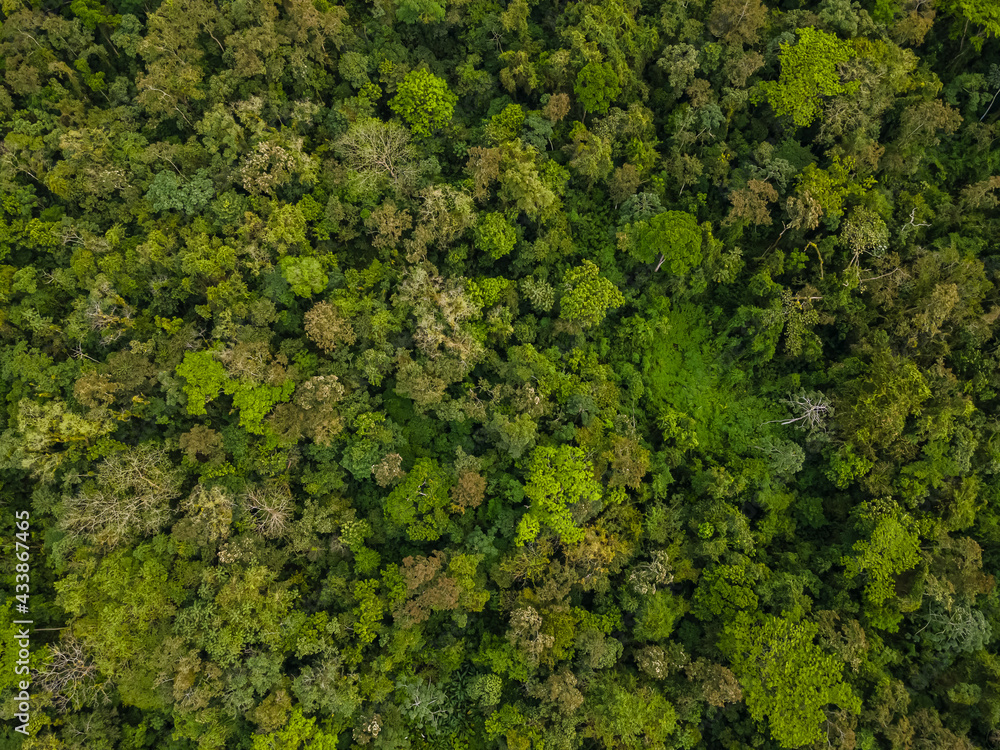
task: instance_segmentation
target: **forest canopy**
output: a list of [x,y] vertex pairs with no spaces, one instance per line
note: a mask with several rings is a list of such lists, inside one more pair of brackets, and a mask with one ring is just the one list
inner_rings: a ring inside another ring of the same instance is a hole
[[[0,750],[779,750],[968,750],[1000,747],[1000,601],[994,578],[1000,566],[1000,10],[993,0],[228,0],[4,0],[0,5],[0,611]],[[22,620],[32,621],[27,677],[19,666]]]

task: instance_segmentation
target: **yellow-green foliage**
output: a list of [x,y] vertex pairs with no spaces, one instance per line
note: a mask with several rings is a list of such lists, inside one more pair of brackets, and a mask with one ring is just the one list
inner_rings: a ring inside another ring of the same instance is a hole
[[429,136],[433,132],[447,125],[451,120],[457,98],[449,89],[445,81],[425,70],[414,70],[407,74],[398,86],[396,94],[389,103],[390,108],[409,125],[414,134],[421,136]]
[[624,304],[624,298],[616,286],[609,280],[600,275],[600,269],[588,259],[580,266],[567,270],[563,282],[562,289],[563,293],[560,299],[560,317],[576,322],[588,327],[600,324],[609,310],[617,308]]
[[853,94],[857,89],[857,84],[846,84],[842,82],[838,66],[855,56],[852,48],[832,34],[810,27],[797,29],[799,38],[795,44],[782,43],[780,55],[781,69],[779,80],[761,83],[760,88],[777,114],[791,116],[796,126],[807,127],[821,114],[824,97],[842,94]]
[[820,740],[824,735],[826,715],[823,710],[829,703],[856,715],[861,710],[861,701],[842,680],[843,662],[836,657],[825,653],[813,643],[819,627],[810,622],[794,622],[782,617],[741,615],[735,622],[725,628],[721,646],[729,658],[743,690],[747,708],[755,720],[767,719],[772,737],[782,748],[797,748]]
[[566,544],[583,540],[584,531],[574,524],[570,505],[598,503],[601,497],[601,486],[593,477],[593,469],[581,448],[563,445],[558,447],[538,447],[532,453],[528,471],[528,479],[524,493],[532,503],[530,510],[518,525],[517,545],[522,545],[534,539],[540,532],[543,525],[552,531]]

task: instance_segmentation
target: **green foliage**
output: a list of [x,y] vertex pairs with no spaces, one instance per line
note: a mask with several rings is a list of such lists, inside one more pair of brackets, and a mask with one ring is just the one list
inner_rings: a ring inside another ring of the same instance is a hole
[[649,746],[661,743],[673,732],[677,722],[677,714],[674,708],[658,691],[648,687],[635,689],[606,678],[599,682],[593,691],[596,695],[596,713],[592,735],[606,747],[626,748]]
[[337,750],[337,736],[325,733],[316,727],[316,718],[305,718],[301,709],[296,708],[292,712],[287,725],[280,730],[266,734],[258,734],[253,739],[252,750],[320,750]]
[[373,579],[356,581],[353,592],[358,604],[354,611],[357,620],[354,629],[355,634],[361,644],[371,643],[378,635],[378,629],[385,611],[384,603],[378,595],[379,581]]
[[[842,161],[836,156],[828,169],[820,169],[814,164],[809,164],[796,179],[799,192],[807,195],[819,205],[824,215],[834,219],[842,217],[844,201],[848,196],[862,194],[862,187],[852,180],[850,173],[855,165],[853,160]],[[845,228],[845,234],[849,244],[867,251],[883,250],[880,236],[884,230],[879,230],[877,226],[867,227],[861,225],[862,217],[871,214],[860,208],[853,222],[849,222]],[[874,223],[870,218],[866,223]]]
[[410,539],[420,541],[433,541],[438,539],[446,529],[448,522],[447,508],[450,504],[448,492],[448,476],[434,459],[420,458],[405,478],[389,495],[385,502],[385,517],[398,526],[405,526],[407,535]]
[[187,398],[187,410],[190,415],[206,415],[206,405],[217,397],[230,381],[223,365],[215,357],[211,351],[185,353],[184,360],[176,368],[177,374],[184,378],[184,392]]
[[654,263],[658,256],[662,257],[666,268],[672,275],[684,275],[701,263],[703,255],[702,250],[702,230],[698,225],[694,216],[682,211],[667,211],[658,214],[648,220],[625,226],[626,246],[631,255],[642,263]]
[[[997,239],[1000,234],[1000,126],[997,4],[980,0],[677,1],[668,3],[403,0],[362,3],[73,0],[66,4],[4,0],[0,20],[0,501],[9,587],[0,619],[4,744],[37,750],[262,749],[534,750],[818,747],[911,750],[989,746],[1000,725],[996,574],[1000,462]],[[15,738],[19,616],[32,620],[29,738]]]
[[106,25],[113,28],[121,22],[122,16],[107,14],[105,6],[96,0],[74,0],[70,5],[70,10],[87,28],[94,30],[100,25]]
[[761,82],[760,89],[778,115],[791,116],[796,126],[807,127],[820,115],[824,97],[842,94],[851,95],[857,91],[857,83],[842,83],[838,66],[850,60],[855,54],[851,47],[832,34],[810,27],[797,29],[798,39],[795,44],[781,42],[780,51],[781,74],[778,81]]
[[769,418],[764,401],[749,392],[744,374],[738,369],[718,368],[723,342],[717,339],[704,313],[694,306],[662,303],[660,312],[653,313],[648,339],[638,346],[651,402],[656,408],[657,418],[663,437],[679,461],[684,452],[696,447],[704,451],[724,450],[750,451],[760,438],[759,426]]
[[279,386],[267,385],[252,386],[242,382],[232,389],[234,406],[240,410],[240,425],[252,434],[264,434],[263,419],[272,409],[275,404],[288,401],[291,397],[295,387],[294,381],[288,380]]
[[286,256],[280,263],[281,273],[293,292],[298,296],[308,298],[323,291],[329,283],[329,279],[318,259],[314,257],[298,257]]
[[845,392],[847,407],[842,421],[849,435],[853,435],[853,442],[869,456],[875,455],[876,449],[884,450],[890,448],[903,432],[909,417],[920,412],[922,405],[932,394],[923,375],[913,362],[902,360],[883,350],[875,354],[865,372],[846,384]]
[[487,138],[495,144],[500,145],[519,136],[525,121],[525,113],[521,106],[514,104],[508,104],[499,114],[492,116],[486,126],[485,133]]
[[860,540],[853,545],[853,555],[842,559],[842,563],[847,567],[846,576],[850,578],[865,574],[865,597],[878,607],[895,595],[896,576],[914,568],[920,561],[920,542],[912,520],[902,514],[889,502],[871,503],[858,514],[863,526],[871,527],[870,538]]
[[154,211],[182,211],[190,215],[200,213],[208,206],[215,194],[214,186],[206,170],[202,169],[197,171],[192,178],[185,180],[171,171],[161,171],[154,177],[145,196]]
[[753,717],[759,721],[766,718],[773,738],[781,747],[796,748],[821,739],[826,718],[823,708],[831,703],[850,713],[859,713],[862,704],[840,677],[843,663],[836,658],[823,653],[813,642],[819,628],[815,624],[807,622],[798,623],[769,615],[755,617],[743,614],[725,628],[720,646],[728,656],[743,689],[747,707]]
[[579,71],[576,79],[574,90],[580,102],[588,112],[604,113],[620,93],[620,81],[613,68],[608,63],[590,62]]
[[508,295],[509,290],[514,286],[512,281],[502,277],[482,277],[469,281],[469,296],[471,301],[482,309],[486,310],[503,301]]
[[[961,16],[980,27],[987,36],[995,38],[1000,37],[1000,10],[994,5],[984,0],[946,0],[942,7],[949,12]],[[979,40],[977,49],[981,49],[983,41]]]
[[434,0],[401,0],[396,12],[397,18],[407,24],[439,22],[445,18],[445,3]]
[[445,81],[425,70],[414,70],[407,74],[398,85],[396,94],[389,103],[390,108],[407,123],[414,134],[421,136],[429,136],[435,131],[448,125],[451,121],[457,98],[449,89]]
[[[169,570],[153,552],[153,547],[147,543],[132,550],[118,550],[103,558],[86,577],[74,572],[56,584],[57,602],[64,610],[78,617],[81,636],[93,647],[99,671],[111,678],[129,677],[120,687],[127,700],[146,704],[153,698],[129,692],[149,687],[142,684],[143,677],[153,665],[143,666],[151,652],[166,635],[166,629],[184,596],[181,584],[169,577]],[[144,622],[144,629],[134,628],[135,622]]]
[[584,531],[574,523],[571,505],[583,510],[587,505],[599,503],[602,495],[600,484],[593,478],[593,468],[582,449],[564,445],[557,448],[539,447],[532,452],[528,468],[525,496],[531,501],[531,508],[518,524],[517,545],[522,545],[536,538],[544,525],[566,543],[580,542],[584,537]]
[[648,641],[666,641],[674,630],[677,619],[683,615],[685,611],[684,600],[676,597],[668,591],[661,590],[649,597],[644,606],[639,617],[635,634],[638,639]]
[[566,320],[576,322],[585,327],[600,325],[609,309],[615,309],[624,304],[625,299],[614,283],[600,275],[600,269],[589,260],[585,260],[582,265],[567,270],[563,278],[560,301],[560,317]]
[[692,611],[695,616],[704,621],[714,621],[721,618],[724,622],[734,620],[741,612],[754,613],[758,607],[758,597],[752,588],[754,583],[744,567],[729,565],[719,565],[703,573],[699,581],[692,604]]
[[505,215],[498,213],[488,213],[480,217],[475,229],[477,249],[487,254],[495,260],[507,255],[514,249],[517,239],[517,232]]
[[827,476],[839,489],[846,489],[852,481],[864,476],[874,467],[874,462],[862,456],[855,454],[852,444],[848,444],[838,449],[831,459]]

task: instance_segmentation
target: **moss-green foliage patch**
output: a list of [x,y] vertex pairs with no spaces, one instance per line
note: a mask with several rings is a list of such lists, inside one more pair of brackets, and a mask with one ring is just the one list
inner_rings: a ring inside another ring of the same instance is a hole
[[660,313],[663,333],[655,337],[642,363],[650,401],[660,416],[678,411],[693,420],[699,449],[711,453],[746,453],[761,436],[761,425],[769,419],[768,400],[752,394],[747,374],[736,366],[726,364],[723,349],[724,343],[714,331],[707,315],[700,307],[687,303],[663,303]]

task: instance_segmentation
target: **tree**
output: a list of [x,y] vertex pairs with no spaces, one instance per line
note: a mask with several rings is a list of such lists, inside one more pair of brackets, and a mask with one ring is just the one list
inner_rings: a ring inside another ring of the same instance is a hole
[[574,523],[574,509],[578,512],[586,512],[587,506],[599,505],[602,496],[601,485],[593,478],[593,468],[581,448],[563,445],[558,447],[539,446],[533,450],[528,467],[528,474],[524,494],[531,502],[531,508],[518,524],[517,544],[521,546],[537,537],[543,525],[554,531],[563,543],[580,542],[586,533]]
[[545,161],[534,147],[525,146],[520,139],[506,144],[502,147],[498,178],[500,183],[499,196],[507,205],[525,213],[529,218],[539,221],[554,214],[560,204],[558,196],[569,177],[568,172],[553,161]]
[[60,641],[47,647],[48,657],[42,666],[38,668],[38,688],[52,694],[54,704],[65,713],[71,707],[78,710],[85,705],[99,705],[109,701],[109,685],[107,680],[102,678],[97,665],[81,641],[72,634],[64,635]]
[[280,270],[291,289],[297,296],[309,298],[325,289],[329,280],[319,259],[312,257],[299,257],[285,256],[280,263]]
[[0,436],[0,459],[11,460],[7,465],[30,471],[34,478],[52,482],[58,470],[69,466],[99,439],[112,433],[117,426],[110,412],[102,408],[91,409],[86,415],[80,415],[71,410],[66,402],[56,399],[41,403],[29,398],[21,398],[11,411],[16,427],[11,427]]
[[474,181],[473,194],[477,200],[484,200],[489,197],[489,186],[499,178],[501,161],[504,152],[499,148],[489,148],[473,147],[468,150],[469,157],[465,169],[471,173]]
[[517,231],[503,214],[497,213],[489,213],[481,215],[475,229],[477,248],[496,260],[507,255],[514,249],[517,239]]
[[[948,12],[961,16],[982,28],[986,36],[995,38],[1000,37],[1000,10],[994,5],[984,0],[946,0],[941,7]],[[977,50],[981,49],[984,40],[979,39],[977,43]]]
[[826,717],[823,710],[830,702],[856,714],[861,710],[861,702],[841,678],[842,663],[836,658],[823,653],[814,643],[819,627],[811,622],[796,623],[781,616],[740,614],[735,621],[724,629],[720,647],[729,657],[733,670],[740,682],[747,708],[756,720],[767,719],[773,738],[784,748],[797,748],[822,738]]
[[859,264],[861,255],[865,253],[879,258],[888,248],[890,243],[889,231],[883,219],[874,212],[861,205],[850,212],[841,232],[841,240],[853,254],[849,265],[855,266]]
[[637,620],[637,626],[635,630],[635,636],[638,640],[650,642],[666,642],[673,631],[677,620],[686,612],[686,603],[682,598],[675,596],[666,590],[661,590],[646,597],[643,607]]
[[861,575],[865,576],[865,599],[878,609],[888,600],[896,596],[896,577],[916,567],[921,561],[919,538],[913,521],[889,500],[867,502],[858,512],[858,524],[863,532],[868,531],[867,539],[863,538],[853,545],[853,555],[844,557],[841,562],[846,566],[846,578],[852,579]]
[[728,45],[752,45],[757,42],[760,29],[767,21],[768,7],[758,0],[714,0],[708,24],[709,30],[716,36],[722,38]]
[[609,181],[609,194],[616,208],[621,204],[634,195],[642,183],[642,178],[638,170],[629,162],[615,169]]
[[396,94],[389,103],[390,108],[407,123],[414,134],[425,137],[450,123],[457,98],[449,89],[445,81],[425,70],[420,69],[409,72],[398,85]]
[[445,18],[445,4],[436,0],[402,0],[396,12],[397,18],[407,24],[412,25],[419,22],[423,23],[440,22]]
[[616,436],[612,439],[609,454],[612,472],[609,481],[609,487],[616,487],[625,486],[637,491],[641,490],[642,480],[648,472],[651,464],[651,456],[649,451],[638,443],[635,438],[629,437]]
[[205,52],[198,38],[204,27],[211,33],[218,17],[218,10],[203,0],[186,0],[163,4],[150,14],[146,22],[147,32],[140,40],[137,49],[145,63],[145,71],[136,77],[136,86],[139,92],[138,103],[151,114],[173,117],[178,116],[187,124],[192,124],[188,115],[191,102],[203,99],[205,95],[203,88],[204,72],[201,65]]
[[[155,543],[146,542],[131,549],[117,549],[101,559],[86,576],[74,571],[56,584],[56,602],[76,619],[74,629],[102,675],[115,682],[119,698],[127,705],[161,707],[164,703],[153,687],[165,641],[178,609],[178,603],[184,599],[183,587],[170,577],[169,561],[160,560],[154,551]],[[144,628],[135,628],[135,622],[144,622]]]
[[704,659],[699,659],[685,668],[688,679],[699,685],[704,699],[711,706],[722,707],[730,703],[739,702],[743,697],[743,693],[735,676],[732,671],[721,665],[712,663]]
[[855,445],[871,458],[879,451],[888,451],[901,435],[910,416],[920,413],[922,404],[931,396],[931,392],[918,367],[911,361],[896,357],[887,351],[878,351],[873,354],[864,374],[858,376],[843,387],[837,408],[842,427]]
[[732,208],[724,221],[723,225],[739,222],[745,222],[755,225],[771,225],[772,219],[768,204],[778,200],[778,193],[770,183],[755,179],[750,179],[746,188],[732,191],[729,196],[732,203]]
[[734,620],[741,612],[753,613],[757,611],[759,601],[753,587],[754,583],[744,566],[730,565],[718,565],[702,573],[693,600],[692,614],[704,621],[713,621],[720,618],[724,621]]
[[150,203],[154,211],[163,211],[167,210],[182,211],[190,215],[196,214],[203,210],[213,198],[215,190],[212,181],[208,178],[206,170],[200,170],[191,178],[185,181],[172,172],[162,171],[155,176],[146,194],[146,198]]
[[449,560],[446,554],[438,551],[427,557],[406,556],[399,571],[406,583],[407,599],[398,603],[393,613],[394,618],[407,628],[427,620],[433,612],[459,610],[470,612],[480,612],[489,598],[489,593],[481,590],[481,577],[476,573],[483,556],[456,555]]
[[817,392],[807,392],[803,390],[782,401],[791,408],[795,415],[794,417],[778,420],[770,420],[764,424],[777,423],[783,426],[793,425],[802,430],[812,433],[826,430],[826,422],[834,413],[833,407],[824,394]]
[[397,121],[385,122],[370,117],[354,123],[336,142],[336,148],[352,170],[353,177],[366,189],[377,189],[386,183],[399,187],[407,186],[416,178],[417,170],[415,159],[416,151],[411,141],[410,132]]
[[581,123],[575,123],[571,134],[572,143],[565,148],[571,156],[568,166],[581,176],[587,179],[588,185],[593,186],[596,181],[605,179],[612,171],[613,163],[611,158],[612,148],[610,143],[596,134],[587,130]]
[[620,82],[612,67],[606,63],[592,61],[583,67],[578,74],[574,88],[578,100],[588,112],[604,113],[620,92]]
[[797,44],[781,43],[779,56],[781,64],[780,80],[760,83],[760,90],[768,100],[776,114],[791,116],[795,126],[807,127],[820,115],[823,97],[841,94],[852,94],[857,88],[856,84],[842,83],[838,67],[852,58],[855,53],[847,43],[841,41],[834,35],[809,27],[797,29],[799,38]]
[[344,313],[340,305],[329,302],[319,302],[306,313],[304,321],[306,335],[327,353],[335,351],[338,345],[350,346],[356,341],[356,335],[349,318]]
[[396,526],[405,526],[408,538],[417,541],[436,541],[445,531],[449,521],[447,510],[450,506],[448,490],[449,477],[434,459],[420,458],[389,495],[385,503],[385,516]]
[[198,483],[181,505],[181,509],[186,515],[173,527],[173,536],[180,541],[189,542],[201,547],[210,547],[229,536],[233,514],[234,502],[230,493],[222,487],[217,486],[209,487]]
[[590,708],[587,733],[598,740],[604,748],[619,750],[630,750],[661,745],[674,730],[677,722],[676,710],[663,696],[660,691],[647,686],[639,687],[631,680],[616,680],[608,676],[602,676],[588,691]]
[[680,211],[664,211],[647,220],[627,225],[620,242],[631,255],[642,263],[652,263],[658,254],[657,271],[665,262],[669,272],[675,275],[683,275],[702,262],[702,231],[693,215]]
[[186,353],[183,362],[176,367],[177,374],[184,378],[184,391],[187,398],[187,410],[190,415],[206,415],[206,405],[220,394],[229,381],[225,368],[209,351]]
[[585,260],[582,265],[567,270],[563,279],[560,301],[560,317],[566,320],[578,323],[585,327],[600,325],[609,309],[614,309],[624,304],[624,297],[615,285],[607,279],[600,276],[600,269],[589,260]]
[[170,502],[180,495],[182,475],[170,461],[166,451],[156,445],[147,443],[108,456],[99,464],[96,482],[85,485],[81,492],[66,499],[61,516],[61,527],[74,538],[85,540],[102,548],[109,549],[133,540],[137,536],[154,534],[167,524],[172,515]]
[[316,727],[316,718],[305,718],[301,708],[295,708],[292,712],[287,724],[279,730],[265,734],[258,734],[253,737],[252,750],[312,750],[335,750],[338,746],[338,735],[327,733]]

